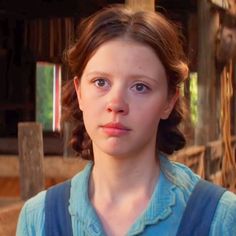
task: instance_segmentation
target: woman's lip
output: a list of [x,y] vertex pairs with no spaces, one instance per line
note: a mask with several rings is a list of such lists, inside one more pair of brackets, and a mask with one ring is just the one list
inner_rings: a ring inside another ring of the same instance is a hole
[[101,127],[108,128],[118,129],[127,130],[131,130],[129,128],[120,123],[108,123],[104,125]]
[[127,134],[131,129],[130,129],[122,124],[120,123],[107,123],[109,124],[104,124],[106,125],[101,126],[104,132],[109,135],[114,136],[119,136]]

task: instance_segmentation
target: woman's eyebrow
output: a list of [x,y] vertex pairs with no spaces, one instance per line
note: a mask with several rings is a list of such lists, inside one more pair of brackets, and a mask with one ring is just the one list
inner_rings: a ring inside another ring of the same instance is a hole
[[86,73],[85,72],[85,76],[102,76],[106,77],[110,76],[110,74],[106,72],[100,71],[91,71]]
[[159,84],[160,83],[160,79],[152,77],[152,76],[142,74],[138,74],[136,75],[132,75],[131,77],[132,79],[143,80],[143,79],[146,80],[150,81],[154,83]]

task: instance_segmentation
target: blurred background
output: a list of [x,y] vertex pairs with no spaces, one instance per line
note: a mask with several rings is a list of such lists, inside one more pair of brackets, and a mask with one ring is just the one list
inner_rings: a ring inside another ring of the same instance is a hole
[[63,61],[63,52],[74,39],[77,24],[84,18],[107,5],[115,3],[125,4],[137,10],[146,9],[160,12],[175,22],[184,36],[183,43],[184,49],[189,61],[190,72],[189,78],[181,88],[181,92],[185,97],[188,110],[188,116],[181,127],[187,138],[187,147],[171,156],[173,160],[183,162],[204,178],[236,192],[236,62],[236,2],[232,0],[107,0],[10,0],[0,0],[0,187],[0,235],[14,235],[15,224],[22,202],[41,190],[69,178],[84,167],[85,162],[75,156],[68,143],[71,130],[70,124],[61,125],[61,90],[64,82],[70,78],[70,74]]

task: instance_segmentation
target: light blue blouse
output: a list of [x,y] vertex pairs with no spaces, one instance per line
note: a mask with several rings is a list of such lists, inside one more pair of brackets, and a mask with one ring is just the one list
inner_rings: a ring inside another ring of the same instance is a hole
[[[160,157],[161,169],[161,173],[147,208],[138,218],[126,234],[128,236],[134,235],[145,236],[175,236],[188,199],[195,185],[200,178],[188,168],[181,164],[172,162],[164,157]],[[104,236],[105,234],[99,219],[93,207],[90,202],[88,195],[88,183],[93,163],[89,162],[83,171],[72,178],[71,193],[69,208],[72,220],[73,236]],[[21,211],[17,227],[17,236],[45,236],[44,226],[45,216],[44,207],[44,203],[46,191],[42,191],[34,197],[27,201]],[[219,203],[211,227],[210,236],[231,236],[236,235],[236,195],[228,191],[223,194]]]

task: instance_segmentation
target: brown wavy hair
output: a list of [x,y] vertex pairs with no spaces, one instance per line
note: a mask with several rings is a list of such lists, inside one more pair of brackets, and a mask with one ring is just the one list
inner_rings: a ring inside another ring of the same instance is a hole
[[[81,22],[78,28],[77,35],[77,39],[73,45],[65,52],[65,59],[70,69],[72,77],[76,76],[80,79],[90,58],[95,54],[97,49],[104,43],[110,40],[117,38],[127,37],[135,41],[139,42],[152,48],[160,59],[165,69],[167,77],[169,94],[173,94],[183,81],[187,78],[188,70],[179,34],[177,28],[172,23],[159,13],[144,11],[135,12],[122,6],[111,6],[97,12]],[[75,89],[73,83],[73,79],[67,81],[63,89],[63,97],[62,101],[63,107],[63,120],[68,120],[74,124],[72,133],[71,144],[74,150],[84,159],[93,160],[92,142],[87,133],[84,126],[82,113],[79,108]],[[164,153],[169,154],[184,147],[186,142],[185,137],[179,129],[179,125],[183,118],[183,111],[180,97],[176,103],[168,119],[160,121],[157,136],[157,150]]]

